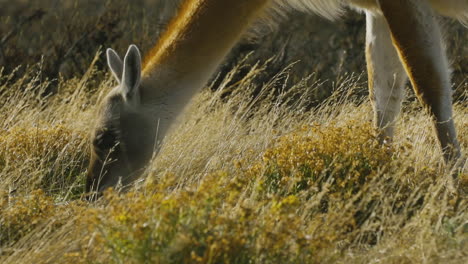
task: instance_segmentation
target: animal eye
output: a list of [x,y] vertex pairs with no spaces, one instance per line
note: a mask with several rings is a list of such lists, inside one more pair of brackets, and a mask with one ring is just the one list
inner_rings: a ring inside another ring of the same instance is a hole
[[93,142],[94,147],[100,150],[106,150],[110,149],[115,146],[116,146],[117,142],[117,138],[115,134],[113,132],[109,131],[102,131],[98,133],[94,139]]

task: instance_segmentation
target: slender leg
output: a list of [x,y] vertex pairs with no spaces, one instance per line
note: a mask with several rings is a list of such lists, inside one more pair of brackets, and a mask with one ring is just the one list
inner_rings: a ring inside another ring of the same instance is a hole
[[452,94],[450,84],[450,76],[448,64],[443,48],[441,33],[438,23],[428,1],[414,0],[378,0],[382,11],[390,29],[393,41],[415,91],[418,97],[433,118],[435,130],[444,154],[444,158],[447,163],[455,162],[461,155],[452,115]]
[[374,110],[374,122],[380,133],[379,137],[381,142],[392,138],[394,130],[394,123],[400,111],[401,105],[404,95],[404,86],[408,80],[405,70],[398,57],[397,51],[393,45],[389,28],[383,16],[374,14],[367,12],[366,15],[367,23],[366,38],[366,55],[370,95]]

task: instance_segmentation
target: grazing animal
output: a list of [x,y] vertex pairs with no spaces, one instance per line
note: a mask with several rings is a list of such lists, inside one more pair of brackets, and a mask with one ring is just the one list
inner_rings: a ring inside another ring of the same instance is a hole
[[123,60],[111,49],[106,50],[108,65],[118,83],[101,102],[92,141],[91,158],[86,187],[87,191],[101,191],[120,182],[125,185],[134,180],[150,161],[174,120],[192,98],[208,80],[225,56],[255,19],[270,8],[290,7],[314,12],[326,17],[333,18],[339,16],[343,7],[347,6],[365,11],[367,21],[366,54],[370,93],[375,115],[375,126],[379,129],[381,141],[392,137],[396,118],[400,110],[404,86],[408,78],[420,101],[431,115],[436,133],[446,162],[451,163],[461,156],[452,115],[452,94],[450,84],[450,72],[442,41],[442,32],[437,22],[436,13],[456,18],[463,22],[468,22],[468,0],[184,0],[178,13],[149,55],[147,61],[142,65],[140,53],[135,45],[130,46]]

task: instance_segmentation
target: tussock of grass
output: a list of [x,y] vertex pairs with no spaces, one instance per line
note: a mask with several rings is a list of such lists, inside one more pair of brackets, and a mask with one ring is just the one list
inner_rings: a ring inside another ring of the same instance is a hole
[[12,173],[23,167],[20,174],[25,175],[29,177],[19,177],[13,182],[4,182],[12,188],[18,188],[12,186],[33,186],[58,191],[64,187],[76,183],[77,177],[83,172],[85,160],[83,156],[85,146],[83,146],[85,135],[76,133],[69,128],[62,125],[54,126],[16,127],[0,133],[0,141],[4,147],[0,151],[0,169],[5,173]]
[[[0,136],[0,244],[0,262],[5,263],[307,263],[431,262],[464,263],[467,259],[467,199],[462,191],[466,186],[467,173],[460,173],[460,193],[454,193],[446,187],[451,174],[445,170],[426,115],[419,111],[416,102],[409,102],[398,127],[399,131],[392,145],[380,147],[377,143],[370,122],[372,111],[367,101],[353,96],[353,90],[365,89],[358,76],[345,76],[336,81],[336,94],[315,109],[309,110],[308,98],[321,84],[305,80],[283,93],[277,94],[271,90],[287,80],[287,69],[259,90],[254,84],[253,77],[263,69],[259,65],[233,86],[229,74],[218,92],[205,91],[198,95],[168,136],[162,149],[145,174],[147,181],[138,183],[127,194],[110,190],[96,203],[83,202],[77,198],[83,190],[87,135],[92,120],[93,104],[110,85],[108,81],[97,87],[93,86],[93,66],[83,78],[60,83],[61,94],[44,98],[32,92],[45,83],[34,81],[35,71],[25,80],[6,81],[0,88],[0,99],[5,103],[0,108],[2,116]],[[462,145],[466,153],[468,119],[466,105],[460,104],[455,107],[455,117]],[[19,87],[14,95],[8,89],[14,86]]]

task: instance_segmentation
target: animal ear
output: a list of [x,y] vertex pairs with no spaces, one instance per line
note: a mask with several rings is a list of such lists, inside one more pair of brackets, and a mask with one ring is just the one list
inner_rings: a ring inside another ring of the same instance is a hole
[[123,74],[121,86],[123,95],[126,100],[134,101],[139,99],[139,88],[141,77],[141,56],[139,51],[136,45],[130,45],[130,46],[125,56],[124,61]]
[[106,53],[107,57],[107,63],[113,75],[118,82],[121,83],[123,72],[123,65],[122,61],[120,57],[113,49],[109,48]]

